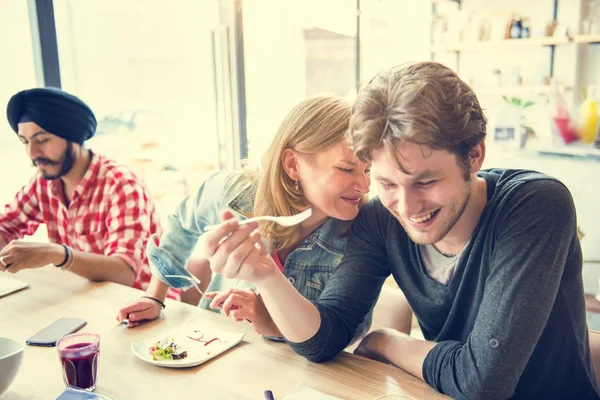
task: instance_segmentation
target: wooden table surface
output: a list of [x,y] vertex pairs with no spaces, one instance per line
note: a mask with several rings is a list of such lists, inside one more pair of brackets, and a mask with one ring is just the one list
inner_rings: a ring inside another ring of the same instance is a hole
[[[347,353],[342,354],[332,361],[320,364],[311,363],[298,355],[285,344],[268,341],[253,332],[248,324],[234,322],[221,315],[168,299],[163,318],[133,329],[114,329],[117,308],[142,295],[140,291],[113,283],[91,283],[72,274],[48,267],[20,272],[14,277],[31,283],[29,288],[0,299],[0,336],[11,338],[23,343],[30,336],[61,317],[81,317],[89,322],[80,332],[94,332],[102,336],[96,392],[118,400],[133,399],[264,399],[263,390],[272,389],[276,399],[282,399],[300,382],[324,393],[347,399],[373,399],[384,394],[398,393],[417,399],[439,399],[446,398],[418,379],[397,368]],[[225,353],[197,367],[177,369],[161,368],[141,361],[131,351],[131,342],[160,337],[161,333],[189,323],[194,323],[229,331],[246,333],[242,343]],[[55,348],[26,346],[23,364],[13,384],[3,396],[1,400],[17,400],[54,399],[64,388],[60,363]]]

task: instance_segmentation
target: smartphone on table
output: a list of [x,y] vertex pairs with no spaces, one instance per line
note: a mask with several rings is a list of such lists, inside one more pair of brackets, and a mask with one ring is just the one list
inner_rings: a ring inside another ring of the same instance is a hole
[[34,346],[43,346],[50,347],[55,346],[58,340],[67,335],[78,331],[87,324],[86,320],[79,318],[60,318],[34,335],[27,339],[26,344]]

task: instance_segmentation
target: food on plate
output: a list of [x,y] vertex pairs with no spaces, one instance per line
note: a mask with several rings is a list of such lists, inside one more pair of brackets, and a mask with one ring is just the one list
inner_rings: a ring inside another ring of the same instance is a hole
[[[195,337],[187,336],[187,338],[204,344],[204,346],[206,346],[218,340],[221,343],[226,343],[226,341],[222,340],[221,339],[217,337],[210,339],[204,339],[204,334],[200,334],[202,335],[199,337]],[[200,332],[196,330],[195,333]]]
[[186,350],[182,349],[180,345],[176,343],[174,338],[171,337],[156,341],[155,345],[149,347],[149,352],[152,357],[154,361],[163,360],[180,360],[186,358],[188,354]]

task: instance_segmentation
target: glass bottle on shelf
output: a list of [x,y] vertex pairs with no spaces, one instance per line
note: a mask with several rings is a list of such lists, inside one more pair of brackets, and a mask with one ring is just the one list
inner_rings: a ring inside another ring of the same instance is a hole
[[521,25],[520,38],[529,38],[530,36],[530,24],[528,19],[524,19],[521,21]]
[[579,136],[583,142],[590,144],[594,142],[597,134],[599,117],[598,112],[598,107],[596,99],[596,92],[594,84],[588,86],[586,98],[580,107]]
[[510,35],[511,39],[517,39],[521,37],[521,33],[522,25],[521,20],[519,16],[515,16],[512,23],[510,31]]
[[599,34],[600,32],[600,26],[597,15],[598,9],[598,0],[588,0],[588,12],[586,18],[582,22],[582,34],[588,35]]

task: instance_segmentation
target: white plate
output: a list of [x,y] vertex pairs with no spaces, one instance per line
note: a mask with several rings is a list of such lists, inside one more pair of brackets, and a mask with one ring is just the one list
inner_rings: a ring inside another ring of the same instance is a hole
[[[181,328],[175,331],[167,332],[151,337],[150,339],[138,342],[133,342],[131,347],[133,352],[137,357],[146,362],[157,366],[173,368],[180,368],[196,366],[201,364],[215,357],[237,345],[243,338],[245,334],[228,332],[212,328],[202,327],[195,325]],[[179,360],[160,360],[154,361],[149,351],[150,347],[155,345],[156,342],[165,338],[174,338],[176,343],[186,350],[188,354],[186,358]],[[213,338],[217,338],[221,340],[215,340],[208,344],[205,343]],[[190,337],[201,340],[201,341],[190,339]]]

